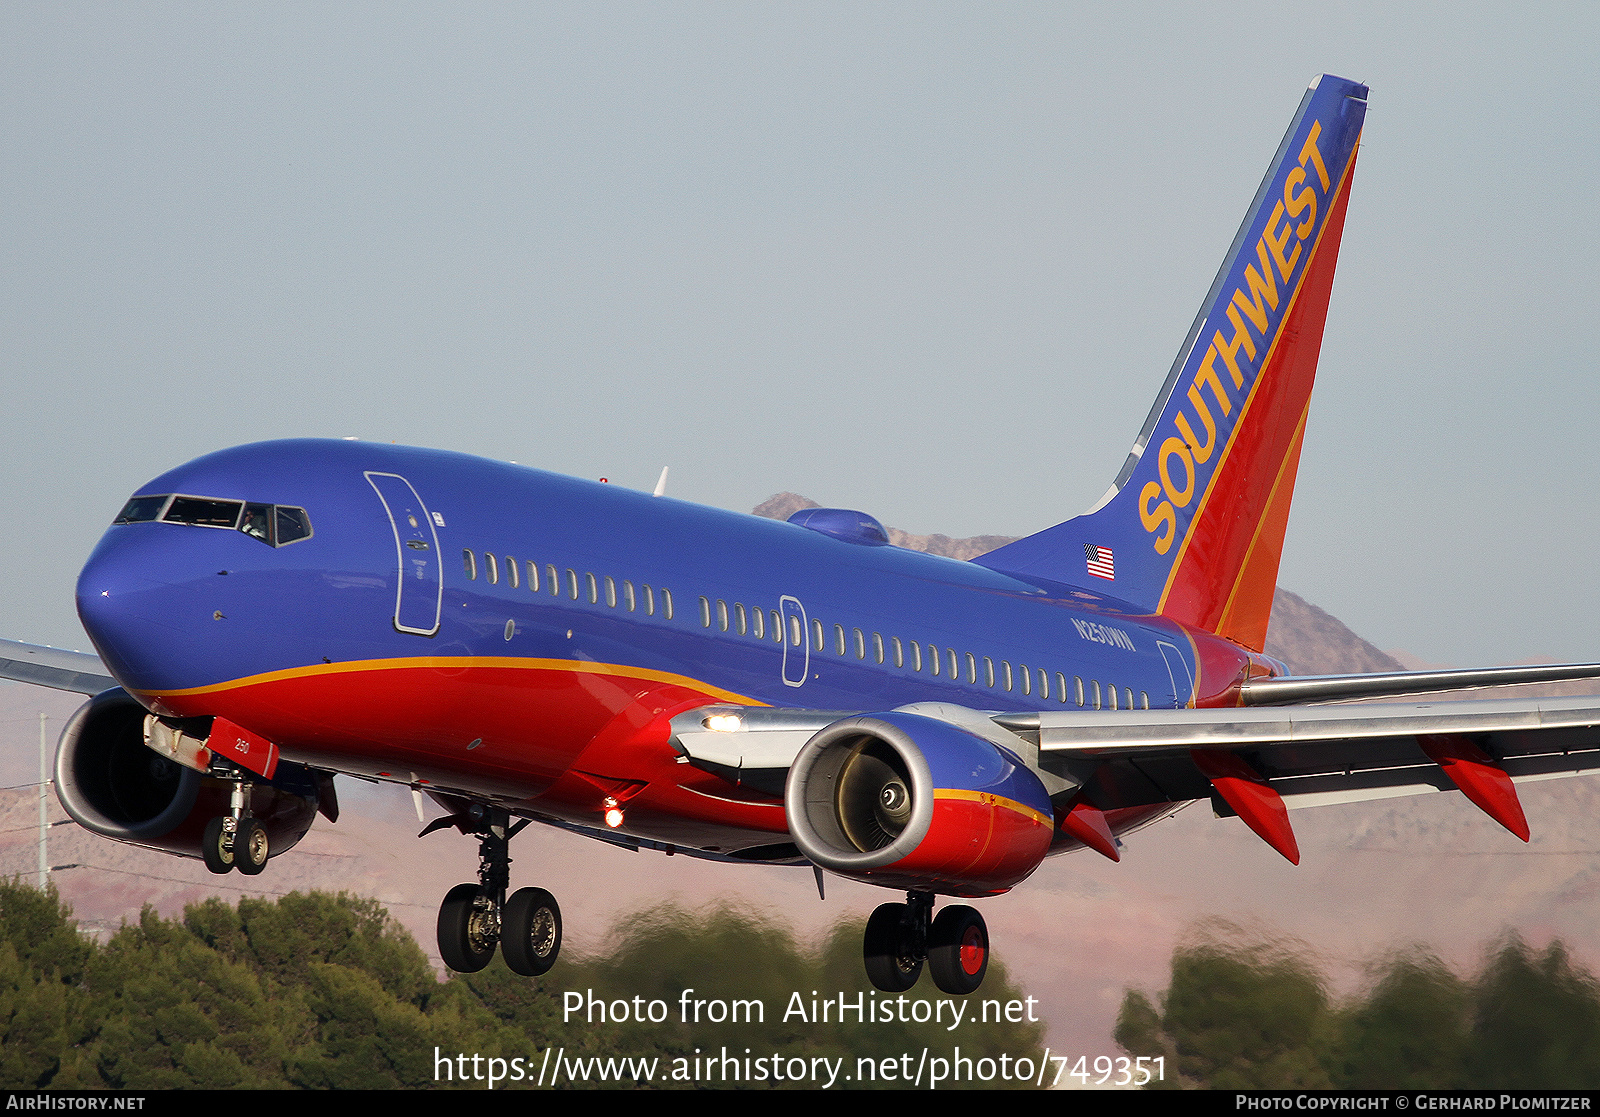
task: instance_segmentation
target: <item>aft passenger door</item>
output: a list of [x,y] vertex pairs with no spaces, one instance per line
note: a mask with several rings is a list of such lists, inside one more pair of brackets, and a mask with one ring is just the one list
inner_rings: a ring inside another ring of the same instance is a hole
[[396,547],[398,580],[393,626],[401,632],[433,637],[439,630],[442,604],[442,574],[437,536],[431,514],[409,482],[399,475],[366,471],[365,476],[383,504],[392,528]]
[[1166,663],[1173,695],[1173,708],[1185,708],[1193,704],[1194,686],[1189,666],[1177,647],[1164,641],[1156,641]]

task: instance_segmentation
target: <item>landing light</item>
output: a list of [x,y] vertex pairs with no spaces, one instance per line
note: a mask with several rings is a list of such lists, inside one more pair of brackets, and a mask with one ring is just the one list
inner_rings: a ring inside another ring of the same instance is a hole
[[716,714],[705,717],[703,724],[706,730],[720,732],[736,732],[742,728],[742,718],[736,714]]
[[607,797],[604,801],[604,820],[606,825],[611,828],[619,828],[624,819],[624,812],[614,797]]

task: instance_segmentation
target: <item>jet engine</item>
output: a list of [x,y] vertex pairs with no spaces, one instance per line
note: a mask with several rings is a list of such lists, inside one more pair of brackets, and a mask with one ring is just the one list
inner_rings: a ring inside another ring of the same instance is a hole
[[885,886],[963,896],[1002,894],[1031,874],[1048,851],[1054,830],[1052,805],[1043,784],[1024,762],[1001,746],[953,724],[917,714],[890,712],[844,719],[821,729],[800,751],[789,772],[785,796],[788,825],[798,847],[812,862],[839,874]]
[[[64,809],[78,824],[101,836],[186,857],[202,858],[201,843],[207,821],[229,812],[230,782],[181,765],[145,746],[147,710],[121,689],[113,689],[95,696],[69,719],[58,746],[55,769],[57,795]],[[318,808],[317,774],[298,765],[280,763],[273,781],[252,780],[251,814],[265,826],[273,856],[288,850],[309,830]]]

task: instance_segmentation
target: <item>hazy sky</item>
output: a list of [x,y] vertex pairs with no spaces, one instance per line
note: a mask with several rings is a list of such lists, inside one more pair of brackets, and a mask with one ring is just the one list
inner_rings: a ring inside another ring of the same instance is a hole
[[0,7],[0,221],[9,258],[0,306],[3,636],[82,647],[70,596],[80,563],[127,495],[153,474],[215,448],[269,437],[349,435],[452,448],[646,488],[669,463],[673,495],[742,511],[785,488],[919,532],[1026,534],[1084,510],[1103,491],[1127,451],[1306,84],[1326,70],[1373,87],[1280,581],[1379,642],[1445,664],[1600,658],[1597,339],[1600,5],[1259,5],[1222,17],[1194,8],[1000,4],[106,5],[11,3]]

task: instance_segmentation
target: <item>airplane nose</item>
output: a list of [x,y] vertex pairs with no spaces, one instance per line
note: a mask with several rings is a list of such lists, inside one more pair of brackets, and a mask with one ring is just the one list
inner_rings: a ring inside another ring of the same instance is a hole
[[75,597],[81,622],[107,667],[126,688],[137,689],[153,685],[167,644],[178,634],[166,619],[171,616],[171,598],[178,587],[157,575],[161,569],[149,527],[135,525],[113,528],[96,547],[79,576]]

